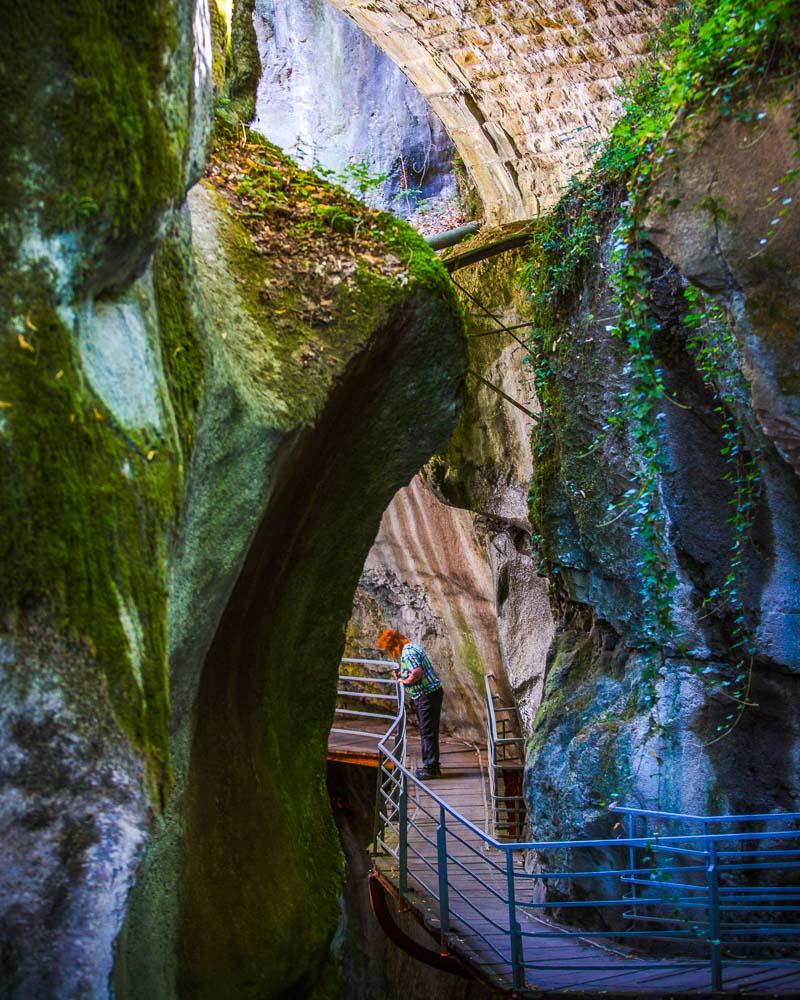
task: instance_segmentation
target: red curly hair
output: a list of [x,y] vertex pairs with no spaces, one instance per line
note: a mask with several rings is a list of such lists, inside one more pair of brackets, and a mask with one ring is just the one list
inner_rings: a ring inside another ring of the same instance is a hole
[[404,646],[411,641],[399,631],[391,629],[384,629],[379,635],[376,642],[377,648],[385,651],[391,657],[399,657],[402,652]]

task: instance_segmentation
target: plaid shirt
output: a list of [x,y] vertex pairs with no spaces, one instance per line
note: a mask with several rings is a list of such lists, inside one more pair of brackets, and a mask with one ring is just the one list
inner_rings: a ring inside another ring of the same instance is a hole
[[413,643],[407,643],[403,648],[401,655],[399,668],[401,676],[404,680],[418,666],[422,671],[422,677],[419,681],[408,686],[407,691],[412,699],[416,699],[425,694],[429,694],[442,687],[428,656],[422,647]]

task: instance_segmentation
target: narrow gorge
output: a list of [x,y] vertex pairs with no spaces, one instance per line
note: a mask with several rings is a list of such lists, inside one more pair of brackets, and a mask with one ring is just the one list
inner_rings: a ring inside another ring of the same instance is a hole
[[[794,0],[625,0],[557,5],[545,0],[154,0],[150,2],[5,4],[0,35],[0,318],[0,998],[367,1000],[557,995],[800,994],[796,949],[800,813],[800,10]],[[411,689],[393,682],[382,629],[426,651],[442,684],[442,781],[427,781]]]

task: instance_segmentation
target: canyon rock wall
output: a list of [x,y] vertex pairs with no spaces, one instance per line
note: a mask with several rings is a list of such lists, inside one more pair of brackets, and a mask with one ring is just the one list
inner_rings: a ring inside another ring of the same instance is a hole
[[[649,196],[647,297],[655,319],[654,350],[666,391],[654,414],[663,459],[656,492],[660,529],[654,542],[640,529],[635,475],[641,462],[632,431],[609,427],[608,418],[635,389],[633,366],[623,339],[613,335],[619,307],[612,299],[610,278],[621,265],[613,257],[619,213],[607,220],[602,246],[556,323],[538,363],[545,379],[550,418],[538,437],[532,494],[534,526],[553,585],[557,635],[549,655],[544,701],[535,719],[529,748],[527,794],[533,827],[543,837],[610,835],[613,822],[606,807],[614,799],[649,808],[712,814],[797,808],[800,747],[799,577],[800,488],[796,469],[799,216],[790,210],[798,192],[794,177],[796,94],[782,90],[763,97],[740,122],[716,115],[696,117],[664,166]],[[647,618],[652,552],[661,551],[676,580],[668,612],[671,629],[654,627]],[[685,296],[690,281],[705,293],[705,354],[691,339],[688,320],[697,318]],[[733,532],[749,483],[758,481],[750,524],[740,542]]]
[[169,784],[166,594],[171,529],[180,506],[184,479],[184,451],[169,385],[173,359],[160,344],[151,259],[166,225],[202,171],[210,119],[207,51],[193,29],[193,5],[166,1],[110,13],[104,3],[86,4],[81,17],[59,4],[40,4],[2,20],[2,202],[0,224],[0,532],[0,719],[2,864],[0,868],[0,989],[4,996],[105,995],[112,967],[114,942],[152,818]]
[[[485,741],[484,675],[493,674],[508,699],[514,697],[528,723],[539,704],[544,678],[545,658],[554,632],[546,585],[530,552],[527,495],[532,466],[530,418],[472,375],[461,420],[448,445],[407,488],[396,495],[384,515],[379,533],[364,566],[348,631],[347,655],[381,657],[373,643],[381,627],[395,627],[426,647],[442,677],[447,694],[443,708],[443,729],[464,738]],[[485,314],[475,300],[509,328],[522,323],[528,308],[517,277],[519,255],[506,255],[457,272],[460,299],[468,315],[468,357],[470,368],[530,409],[537,408],[524,348]]]
[[302,0],[289,4],[257,0],[254,17],[262,67],[253,126],[291,154],[304,168],[319,165],[340,175],[352,164],[367,164],[367,181],[386,173],[386,182],[374,185],[365,192],[368,203],[408,218],[422,200],[443,202],[456,195],[451,161],[456,150],[439,118],[397,65],[343,14],[325,0]]
[[[259,66],[251,3],[233,3],[230,52],[217,0],[158,0],[135,9],[87,1],[79,6],[39,2],[4,23],[2,45],[0,282],[0,980],[4,996],[166,997],[333,996],[340,990],[342,857],[325,787],[325,750],[341,650],[371,654],[377,624],[399,625],[430,647],[451,691],[444,723],[470,739],[482,734],[482,673],[495,672],[517,700],[530,731],[527,796],[536,835],[610,834],[610,800],[705,812],[796,807],[800,756],[800,523],[799,222],[795,211],[796,92],[764,94],[753,121],[703,117],[651,192],[648,289],[666,392],[656,414],[664,458],[655,493],[661,534],[646,540],[632,518],[638,457],[630,433],[605,426],[632,383],[630,356],[613,332],[614,217],[605,220],[593,262],[562,312],[547,353],[547,398],[539,410],[529,362],[512,336],[494,331],[478,301],[512,327],[529,316],[509,256],[459,273],[461,303],[426,244],[398,220],[372,212],[298,168],[243,125],[230,108],[252,111]],[[635,63],[667,3],[559,6],[448,0],[434,6],[342,0],[340,7],[393,57],[440,114],[476,179],[493,221],[529,215],[549,204],[618,107],[612,87]],[[733,337],[719,347],[731,388],[724,408],[687,341],[687,284],[704,291]],[[652,544],[676,579],[663,632],[647,624]],[[732,499],[751,470],[759,483],[751,525],[733,556]],[[750,567],[734,612],[717,601],[740,554]],[[209,163],[212,97],[226,86],[224,102]],[[727,419],[739,426],[734,479],[725,450]],[[729,694],[748,677],[742,718]],[[493,390],[494,385],[535,413],[523,415]],[[453,436],[468,368],[465,415]],[[737,650],[746,629],[753,658]],[[461,307],[471,314],[466,348]]]
[[1,43],[4,93],[21,95],[3,102],[3,215],[0,227],[0,507],[3,573],[0,582],[0,826],[3,836],[0,888],[0,993],[10,997],[111,995],[122,997],[297,995],[337,984],[328,949],[338,923],[341,856],[324,784],[325,751],[345,622],[361,567],[388,500],[448,438],[458,414],[465,354],[459,306],[430,250],[412,231],[303,173],[230,117],[217,121],[213,161],[205,179],[214,51],[207,4],[165,0],[134,13],[88,4],[82,14],[54,5],[9,22]]

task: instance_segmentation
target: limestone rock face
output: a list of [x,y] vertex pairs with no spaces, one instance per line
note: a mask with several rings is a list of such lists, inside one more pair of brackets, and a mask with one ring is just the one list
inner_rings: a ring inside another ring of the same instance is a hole
[[[533,724],[528,760],[527,798],[537,836],[609,835],[608,803],[617,799],[650,808],[707,813],[794,809],[799,798],[800,698],[798,667],[800,488],[796,465],[796,395],[792,377],[798,358],[797,265],[800,236],[796,214],[778,214],[777,205],[791,205],[798,184],[782,181],[793,164],[791,93],[767,102],[753,125],[719,119],[698,122],[655,186],[648,226],[651,249],[650,305],[660,326],[654,344],[667,393],[656,414],[664,463],[659,485],[662,548],[677,577],[671,605],[672,632],[655,635],[642,615],[646,548],[636,530],[632,504],[624,502],[638,458],[625,431],[604,431],[607,416],[631,386],[625,346],[610,334],[616,310],[608,292],[612,263],[607,242],[567,309],[557,333],[563,338],[549,355],[552,416],[534,477],[532,509],[554,589],[557,632],[549,654],[544,698]],[[729,378],[743,378],[745,391],[729,404],[742,429],[742,450],[757,467],[762,486],[747,544],[732,556],[731,496],[719,401],[702,377],[699,358],[687,345],[685,290],[688,280],[709,292],[727,320],[735,342],[722,362]],[[742,653],[732,614],[717,606],[729,565],[740,553],[748,568],[741,613],[755,644],[747,707],[735,727],[722,739],[738,712],[728,693],[736,675],[752,665]]]
[[[389,496],[448,434],[457,413],[463,360],[458,315],[443,274],[420,239],[401,228],[394,237],[412,240],[418,268],[409,272],[394,253],[410,256],[398,243],[382,247],[378,236],[356,244],[364,257],[349,256],[320,229],[315,238],[320,263],[308,269],[312,247],[274,258],[269,233],[247,213],[247,187],[237,188],[240,164],[262,162],[272,180],[283,162],[273,147],[255,141],[240,153],[215,147],[215,158],[239,158],[190,194],[191,251],[196,314],[204,364],[204,395],[194,427],[194,450],[184,514],[176,539],[170,611],[174,789],[145,860],[126,924],[117,976],[123,996],[170,995],[177,989],[193,996],[304,993],[318,979],[336,975],[325,963],[338,918],[339,852],[324,786],[324,763],[344,621],[361,564]],[[363,214],[357,231],[385,219],[347,202],[342,208]],[[305,190],[311,180],[286,163],[295,190]],[[407,411],[420,417],[415,435],[407,435]],[[247,870],[246,894],[236,872]],[[272,847],[262,850],[267,829]]]
[[453,509],[438,501],[419,475],[410,486],[397,494],[384,515],[378,536],[367,558],[357,592],[353,618],[348,629],[348,654],[382,656],[373,646],[380,627],[396,627],[426,648],[446,689],[442,719],[443,729],[466,739],[485,740],[484,673],[503,674],[496,623],[495,583],[486,550],[487,540],[480,524],[471,512]]
[[121,926],[135,866],[140,857],[149,822],[142,759],[115,723],[102,669],[84,645],[55,628],[41,610],[29,616],[26,629],[0,635],[0,768],[2,795],[0,802],[0,905],[0,936],[3,946],[0,974],[3,996],[65,996],[102,995],[112,971],[114,940]]
[[409,218],[421,200],[445,200],[455,194],[452,160],[455,148],[445,129],[422,96],[394,62],[347,17],[327,2],[303,0],[289,4],[258,0],[254,18],[263,70],[259,84],[253,126],[287,151],[303,166],[310,169],[316,164],[340,174],[352,163],[366,163],[371,177],[386,173],[387,181],[364,192],[370,204]]
[[333,0],[402,68],[444,123],[476,183],[490,222],[498,223],[532,216],[553,204],[569,177],[587,163],[588,148],[603,136],[618,106],[614,88],[630,71],[646,47],[647,36],[672,4],[661,0],[608,4],[508,3],[501,0],[447,0],[424,8],[411,0]]
[[44,4],[4,17],[0,59],[3,193],[0,209],[0,409],[0,713],[0,824],[4,833],[0,885],[0,979],[4,996],[107,996],[116,938],[151,819],[169,782],[165,593],[170,529],[179,505],[183,457],[166,372],[173,358],[163,357],[150,261],[161,234],[203,168],[210,119],[205,52],[194,30],[204,22],[190,2],[167,0],[122,11],[102,3],[82,5],[80,16],[63,4]]
[[396,219],[373,212],[294,167],[270,146],[220,119],[209,176],[185,198],[205,162],[212,53],[207,4],[165,0],[131,14],[99,4],[83,18],[65,8],[15,20],[2,40],[2,72],[16,73],[26,107],[4,105],[4,196],[0,233],[0,774],[0,974],[3,996],[110,996],[127,997],[303,995],[319,982],[336,983],[328,949],[339,918],[340,853],[324,787],[324,765],[343,630],[360,569],[389,499],[448,438],[459,412],[464,363],[463,323],[445,274],[424,241]]
[[800,242],[800,217],[794,205],[798,196],[797,184],[780,185],[794,159],[793,128],[797,93],[766,103],[758,129],[723,119],[707,126],[695,137],[691,149],[661,181],[656,195],[679,203],[664,217],[654,212],[648,225],[652,241],[695,283],[722,296],[736,321],[735,329],[743,354],[743,364],[752,389],[753,410],[762,428],[785,460],[800,474],[800,359],[797,352],[797,329],[800,322],[800,264],[795,253]]
[[795,91],[766,102],[757,128],[720,120],[707,126],[695,138],[692,148],[661,182],[657,195],[679,201],[675,209],[663,217],[653,213],[650,222],[651,239],[692,281],[713,292],[724,305],[741,352],[741,366],[750,387],[753,417],[779,456],[794,470],[794,477],[778,467],[764,481],[774,556],[762,588],[758,628],[759,648],[772,659],[795,670],[799,669],[800,622],[797,615],[797,595],[800,584],[800,551],[795,526],[796,478],[800,471],[800,353],[797,348],[800,325],[800,216],[794,206],[800,194],[800,185],[780,183],[794,164]]

